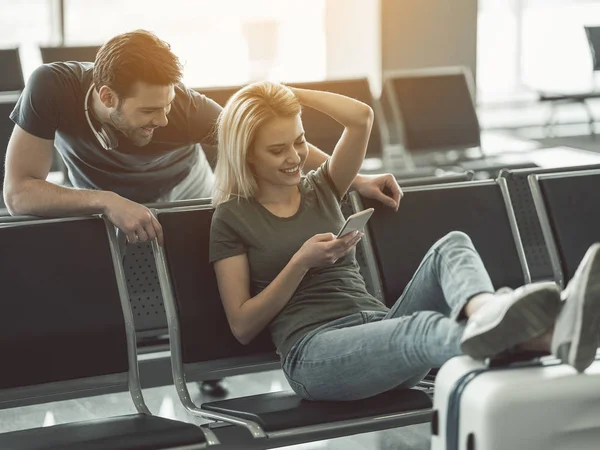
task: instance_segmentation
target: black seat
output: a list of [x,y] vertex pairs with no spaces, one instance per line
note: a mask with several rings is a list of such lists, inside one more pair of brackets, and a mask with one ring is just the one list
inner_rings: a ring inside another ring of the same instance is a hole
[[528,266],[532,281],[537,281],[553,279],[554,275],[548,250],[543,234],[528,181],[530,175],[540,175],[561,172],[574,172],[584,170],[600,169],[600,165],[590,165],[565,168],[538,169],[503,170],[500,174],[506,181],[523,245]]
[[3,449],[20,450],[43,450],[50,449],[73,450],[134,450],[175,449],[184,446],[192,446],[204,441],[204,436],[199,428],[186,423],[144,414],[134,414],[119,417],[66,424],[8,433],[0,436],[0,443]]
[[[212,264],[208,263],[209,233],[213,209],[208,206],[191,209],[185,208],[158,211],[157,216],[163,228],[165,243],[163,248],[154,247],[169,325],[174,378],[182,402],[190,412],[202,417],[245,426],[255,438],[269,438],[269,442],[287,443],[328,438],[359,431],[349,431],[353,426],[366,432],[431,420],[431,399],[424,391],[415,390],[384,394],[362,402],[304,402],[292,391],[279,392],[206,403],[199,407],[194,405],[184,382],[186,374],[201,374],[206,379],[280,367],[269,334],[265,331],[247,346],[241,345],[231,333],[220,298]],[[190,270],[192,260],[194,269]]]
[[184,445],[202,449],[206,440],[203,430],[194,425],[152,416],[144,401],[139,383],[132,318],[125,290],[114,227],[99,217],[5,222],[0,224],[0,284],[3,290],[1,302],[3,312],[0,316],[0,349],[3,369],[0,373],[0,409],[111,392],[120,388],[129,389],[138,414],[72,423],[0,434],[0,448],[13,450],[30,449],[159,449],[179,448]]
[[[332,92],[354,98],[372,107],[375,113],[375,118],[366,153],[366,158],[382,158],[384,154],[383,146],[385,141],[383,137],[387,132],[384,118],[374,98],[367,78],[358,78],[299,83],[290,83],[289,85],[294,87]],[[304,107],[302,117],[304,127],[308,141],[326,153],[331,155],[343,131],[343,126],[330,117],[312,108]]]
[[392,122],[395,126],[391,126],[401,138],[405,148],[413,155],[439,151],[458,150],[481,146],[480,127],[473,99],[470,74],[466,68],[457,67],[451,69],[408,71],[387,78],[384,82],[382,97],[387,96],[388,108],[392,114]]
[[239,417],[256,422],[268,433],[301,427],[316,426],[329,422],[339,422],[364,418],[365,416],[376,417],[405,412],[409,413],[429,406],[429,398],[424,392],[417,390],[404,390],[398,389],[366,399],[352,402],[323,402],[307,401],[290,392],[278,392],[212,402],[203,404],[203,409]]
[[73,61],[80,62],[94,62],[100,46],[45,46],[40,48],[41,55],[43,64],[57,62]]
[[533,197],[549,252],[556,281],[564,286],[573,276],[587,249],[594,243],[600,241],[600,211],[597,207],[600,203],[600,169],[568,172],[530,176]]
[[8,49],[0,49],[0,66],[2,69],[0,73],[0,92],[11,91],[19,91],[23,90],[25,84],[23,75],[21,62],[18,48],[10,48]]
[[[368,79],[364,78],[356,79],[334,80],[300,83],[288,83],[289,86],[294,87],[327,91],[349,96],[367,104],[375,109],[375,119],[367,150],[367,157],[381,157],[383,153],[383,144],[382,135],[383,131],[380,127],[385,125],[372,94]],[[302,116],[304,128],[306,132],[307,140],[325,152],[331,154],[343,131],[343,126],[327,115],[308,107],[304,107]],[[243,86],[234,86],[232,87],[197,88],[196,90],[212,99],[223,107],[232,95]]]
[[481,138],[481,131],[474,99],[472,74],[466,66],[429,69],[409,70],[391,75],[383,82],[382,103],[385,99],[387,109],[391,115],[389,128],[392,136],[398,136],[403,146],[416,166],[458,164],[464,169],[482,173],[487,178],[494,177],[503,168],[518,168],[537,167],[526,157],[519,157],[515,162],[502,157],[486,157]]
[[[505,286],[515,288],[529,281],[522,246],[519,239],[515,236],[516,226],[512,212],[508,209],[505,194],[495,180],[432,186],[406,188],[399,212],[381,206],[373,200],[361,199],[358,209],[373,207],[375,211],[367,225],[367,239],[373,247],[385,302],[389,307],[399,298],[428,250],[436,241],[452,231],[461,231],[470,236],[487,269],[496,289]],[[353,196],[355,202],[358,196]]]

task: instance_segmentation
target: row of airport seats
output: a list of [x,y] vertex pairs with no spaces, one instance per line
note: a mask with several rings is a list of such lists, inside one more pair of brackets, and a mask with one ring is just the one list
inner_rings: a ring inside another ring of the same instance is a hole
[[[375,110],[375,121],[367,150],[367,158],[380,160],[381,164],[375,164],[373,171],[390,171],[400,178],[431,176],[437,172],[461,172],[472,169],[478,178],[494,177],[501,168],[537,167],[526,158],[516,161],[497,160],[493,157],[473,160],[460,160],[466,153],[462,150],[482,147],[479,124],[473,99],[472,80],[469,72],[462,67],[431,70],[413,71],[387,76],[380,99],[374,97],[367,78],[362,78],[301,83],[290,83],[291,86],[331,91],[356,98],[370,105]],[[324,151],[331,153],[343,130],[342,126],[327,116],[313,109],[305,108],[303,119],[308,139]],[[97,51],[97,47],[46,48],[45,61],[91,59]],[[4,152],[13,124],[4,112],[12,110],[16,101],[14,95],[0,96],[0,149]],[[240,86],[213,88],[201,88],[197,90],[223,105]],[[206,143],[205,149],[213,166],[216,158],[216,148]],[[60,159],[56,154],[53,169],[65,171]]]
[[[416,167],[410,164],[384,164],[389,159],[386,155],[393,153],[397,156],[402,157],[402,152],[389,151],[390,140],[389,133],[393,123],[398,121],[385,116],[380,106],[380,102],[375,99],[371,91],[368,79],[364,78],[290,84],[296,87],[325,90],[350,96],[358,99],[372,106],[375,111],[375,122],[367,150],[367,157],[383,159],[384,167],[378,166],[377,170],[391,170],[399,179],[405,179],[413,177],[428,177],[440,172],[464,172],[469,169],[462,168],[451,162],[441,163]],[[342,126],[329,117],[313,109],[305,108],[303,115],[304,125],[310,141],[325,151],[331,153],[343,130]],[[18,96],[12,93],[0,96],[0,158],[4,159],[4,152],[14,125],[8,116],[16,103]],[[239,86],[234,87],[199,89],[202,93],[207,95],[218,103],[224,105],[231,95],[238,90]],[[213,166],[216,158],[216,150],[214,146],[206,144],[205,149]],[[450,88],[452,92],[457,91],[453,81],[449,84],[444,82],[444,89]],[[55,155],[54,170],[61,170],[59,157]],[[468,101],[474,112],[471,97],[467,94]],[[450,75],[449,80],[454,80],[454,75]],[[71,54],[72,60],[77,54]],[[476,129],[477,135],[479,131],[477,123]],[[435,129],[431,133],[438,133]],[[67,55],[63,55],[65,60]]]
[[[91,395],[119,387],[129,389],[138,414],[1,434],[0,448],[23,449],[69,448],[86,449],[201,448],[222,443],[224,448],[268,448],[431,421],[431,392],[420,387],[392,391],[369,399],[353,402],[308,402],[287,391],[195,404],[188,391],[186,381],[215,378],[277,367],[277,356],[266,332],[244,347],[232,336],[223,310],[212,265],[208,261],[209,233],[213,210],[207,200],[154,205],[166,238],[163,248],[153,242],[153,256],[169,320],[173,380],[183,405],[193,414],[215,422],[200,427],[153,416],[145,405],[139,381],[135,333],[123,265],[123,251],[113,227],[100,217],[36,220],[29,218],[8,218],[0,222],[0,283],[3,287],[3,313],[0,317],[0,345],[5,369],[0,373],[0,409],[76,396]],[[503,176],[496,180],[474,181],[407,187],[398,213],[351,193],[352,208],[376,207],[361,244],[361,266],[366,278],[372,280],[373,293],[390,306],[400,295],[425,253],[434,242],[451,231],[463,231],[472,238],[496,287],[516,287],[530,281],[531,262],[526,258],[509,185],[515,177]],[[567,283],[588,246],[600,238],[599,192],[600,168],[570,172],[527,174],[530,192],[543,236],[554,270],[542,278]]]
[[[133,306],[135,325],[141,352],[155,351],[168,346],[167,323],[162,295],[156,267],[154,263],[152,249],[150,243],[139,243],[139,244],[127,246],[123,262],[126,277],[128,293]],[[469,181],[473,179],[474,173],[468,172],[446,174],[441,176],[423,177],[397,180],[403,188],[436,184]],[[180,207],[197,205],[197,200],[188,200],[174,203]],[[348,216],[353,212],[350,203],[344,203],[343,208],[344,215]],[[164,209],[165,204],[157,203],[146,205],[152,209]],[[373,281],[369,277],[365,278],[371,292],[374,292]],[[156,380],[156,384],[160,384],[160,380]],[[358,254],[360,258],[361,253],[359,248]]]
[[[451,67],[408,71],[388,75],[384,81],[381,95],[378,99],[372,93],[369,80],[365,78],[299,83],[288,83],[293,87],[324,90],[350,96],[370,105],[375,110],[375,119],[366,157],[382,159],[383,170],[395,172],[432,171],[438,168],[472,170],[479,172],[487,172],[494,178],[502,168],[528,168],[537,167],[527,156],[508,162],[497,157],[502,154],[496,147],[488,156],[483,143],[473,95],[473,81],[469,70],[463,67]],[[303,112],[303,120],[308,140],[327,153],[331,153],[343,130],[342,126],[324,114],[306,107]],[[241,86],[198,88],[196,90],[214,100],[222,106]],[[514,140],[505,140],[507,152],[515,149],[532,150],[535,145]],[[214,162],[214,148],[208,148],[210,159]]]

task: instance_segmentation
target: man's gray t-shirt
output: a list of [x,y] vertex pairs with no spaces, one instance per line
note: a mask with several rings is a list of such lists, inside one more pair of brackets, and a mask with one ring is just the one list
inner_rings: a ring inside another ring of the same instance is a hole
[[[328,172],[328,163],[326,162],[317,170],[309,173],[301,180],[300,187],[302,198],[299,209],[296,214],[288,218],[277,217],[254,199],[231,200],[217,206],[212,221],[210,241],[210,261],[213,262],[243,253],[247,254],[251,278],[250,295],[255,296],[269,285],[306,241],[317,234],[331,232],[337,234],[344,222],[339,203],[340,199]],[[340,259],[334,264],[309,270],[288,303],[270,324],[270,332],[279,354],[284,358],[295,342],[312,330],[333,320],[361,311],[388,311],[387,307],[367,292],[353,249],[350,253]]]
[[70,181],[76,188],[110,190],[136,202],[151,202],[167,193],[185,178],[195,163],[204,163],[204,170],[210,178],[210,168],[203,156],[200,143],[208,141],[215,122],[221,110],[219,105],[202,95],[181,85],[175,87],[175,97],[168,117],[169,125],[155,129],[152,141],[146,146],[138,147],[133,144],[120,132],[118,149],[106,151],[96,139],[85,117],[84,106],[85,97],[93,81],[93,63],[61,62],[39,66],[32,74],[10,117],[20,128],[42,139],[55,139],[54,144],[68,168]]

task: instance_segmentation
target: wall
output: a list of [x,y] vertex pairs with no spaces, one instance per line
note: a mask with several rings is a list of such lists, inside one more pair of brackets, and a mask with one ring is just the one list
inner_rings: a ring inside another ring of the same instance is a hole
[[383,74],[399,70],[441,66],[466,65],[476,76],[477,8],[477,0],[379,0],[381,12],[381,53]]

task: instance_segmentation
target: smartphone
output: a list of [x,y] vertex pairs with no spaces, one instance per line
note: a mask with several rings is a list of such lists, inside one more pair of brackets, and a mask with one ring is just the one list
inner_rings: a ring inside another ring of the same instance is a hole
[[338,234],[337,238],[343,237],[345,235],[354,231],[363,229],[369,219],[374,212],[374,208],[370,208],[349,216]]

